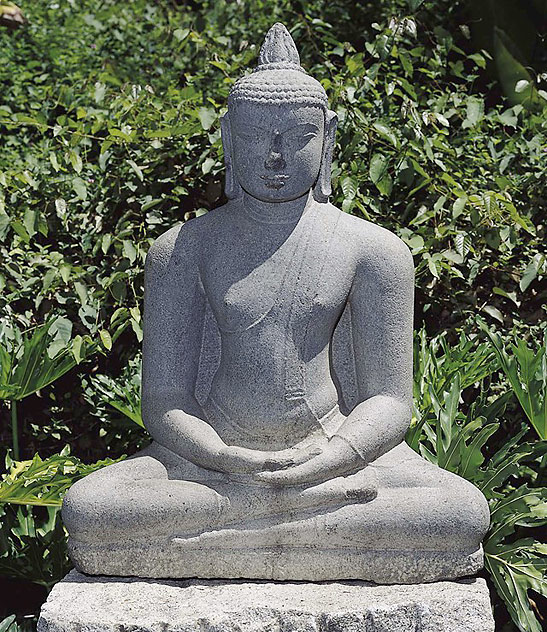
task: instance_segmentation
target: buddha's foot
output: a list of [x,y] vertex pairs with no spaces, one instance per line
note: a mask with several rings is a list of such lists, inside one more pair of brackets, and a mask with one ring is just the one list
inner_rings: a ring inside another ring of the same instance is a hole
[[472,551],[382,550],[361,550],[354,548],[322,548],[316,545],[281,546],[228,548],[220,547],[188,546],[188,542],[177,537],[159,542],[133,542],[129,544],[90,544],[69,540],[70,555],[79,571],[91,574],[169,578],[187,578],[192,577],[209,578],[317,581],[355,579],[384,584],[413,584],[455,579],[475,574],[483,565],[482,547]]

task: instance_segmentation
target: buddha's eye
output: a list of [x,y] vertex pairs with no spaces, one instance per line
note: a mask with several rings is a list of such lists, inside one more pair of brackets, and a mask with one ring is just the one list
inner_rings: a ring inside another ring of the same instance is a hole
[[316,137],[319,131],[315,125],[309,124],[301,124],[303,125],[298,125],[287,130],[284,135],[288,142],[296,149],[301,149],[307,145],[312,140]]
[[298,132],[290,135],[290,140],[294,147],[300,149],[306,146],[310,141],[316,137],[316,132]]
[[236,134],[238,137],[247,142],[260,142],[264,140],[264,134],[262,131],[251,128],[244,130],[237,130]]

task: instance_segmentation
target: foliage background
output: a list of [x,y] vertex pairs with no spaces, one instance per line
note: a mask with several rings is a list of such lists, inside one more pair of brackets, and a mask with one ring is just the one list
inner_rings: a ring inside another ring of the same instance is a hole
[[[0,618],[15,614],[4,626],[29,626],[46,592],[68,569],[58,505],[71,481],[146,444],[139,408],[139,383],[143,265],[150,243],[169,227],[223,203],[223,170],[219,123],[232,82],[254,65],[263,35],[277,19],[289,26],[307,69],[322,82],[340,119],[337,155],[333,166],[334,202],[346,211],[383,225],[399,234],[413,250],[417,272],[415,383],[415,415],[407,440],[427,458],[472,480],[490,499],[493,523],[485,545],[498,629],[537,631],[546,623],[545,543],[541,529],[546,523],[545,469],[547,352],[544,345],[546,176],[546,1],[504,1],[388,0],[381,2],[258,0],[186,2],[142,0],[47,0],[20,3],[27,22],[19,29],[0,28],[0,354],[1,442],[8,459],[0,491]],[[27,598],[16,603],[22,588]]]

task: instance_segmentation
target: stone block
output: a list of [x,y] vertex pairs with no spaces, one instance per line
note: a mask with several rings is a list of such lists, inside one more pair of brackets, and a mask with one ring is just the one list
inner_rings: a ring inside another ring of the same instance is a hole
[[358,581],[332,582],[285,582],[198,580],[147,580],[131,578],[91,577],[72,571],[53,590],[43,607],[38,625],[38,632],[338,632],[494,632],[494,625],[486,583],[482,578],[426,584],[384,586]]

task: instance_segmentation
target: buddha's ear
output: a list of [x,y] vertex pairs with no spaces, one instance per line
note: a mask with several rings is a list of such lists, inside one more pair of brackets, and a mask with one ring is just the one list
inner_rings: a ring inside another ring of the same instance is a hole
[[242,190],[236,177],[233,162],[233,153],[230,120],[228,112],[220,118],[221,126],[221,134],[223,146],[225,166],[225,185],[224,187],[225,193],[228,199],[232,199],[240,197],[242,193]]
[[325,130],[320,171],[314,190],[314,198],[320,202],[327,202],[332,191],[331,184],[331,170],[333,153],[335,142],[335,137],[338,119],[335,111],[327,110],[325,116]]

